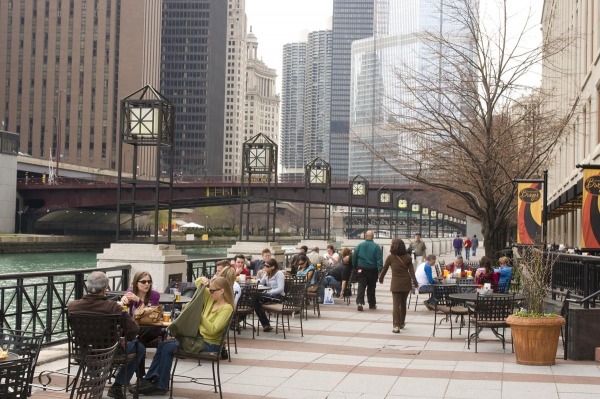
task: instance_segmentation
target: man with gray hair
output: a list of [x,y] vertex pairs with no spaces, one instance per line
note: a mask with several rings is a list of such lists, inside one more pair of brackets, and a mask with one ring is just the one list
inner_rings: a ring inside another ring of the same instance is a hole
[[123,312],[122,307],[116,302],[107,298],[106,293],[109,287],[109,280],[105,273],[100,271],[95,271],[89,274],[86,282],[87,292],[82,299],[74,300],[68,303],[67,307],[69,315],[74,314],[122,315],[127,332],[127,353],[136,353],[136,347],[137,351],[136,359],[120,369],[115,378],[115,382],[109,390],[108,397],[119,399],[125,398],[124,386],[128,385],[134,373],[144,356],[145,352],[145,347],[140,343],[135,340],[139,330],[138,326],[129,314]]

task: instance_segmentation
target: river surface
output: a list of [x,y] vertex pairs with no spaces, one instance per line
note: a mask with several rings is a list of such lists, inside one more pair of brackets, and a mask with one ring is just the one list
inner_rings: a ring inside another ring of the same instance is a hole
[[[92,268],[96,267],[96,253],[86,252],[77,252],[73,253],[43,253],[21,254],[4,254],[0,255],[0,275],[11,273],[32,272],[75,269],[88,268]],[[184,254],[191,258],[208,258],[226,256],[227,247],[223,246],[212,246],[210,247],[184,247],[180,248]]]

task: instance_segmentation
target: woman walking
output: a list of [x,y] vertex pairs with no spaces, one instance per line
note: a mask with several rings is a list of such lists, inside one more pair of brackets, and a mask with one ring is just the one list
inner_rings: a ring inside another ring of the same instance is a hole
[[393,333],[399,333],[401,329],[405,327],[405,321],[407,305],[407,299],[412,287],[418,288],[418,284],[412,262],[412,257],[408,254],[405,244],[402,239],[394,238],[391,244],[390,254],[385,261],[383,268],[379,276],[379,282],[383,283],[387,271],[390,267],[392,274],[390,288],[393,299]]

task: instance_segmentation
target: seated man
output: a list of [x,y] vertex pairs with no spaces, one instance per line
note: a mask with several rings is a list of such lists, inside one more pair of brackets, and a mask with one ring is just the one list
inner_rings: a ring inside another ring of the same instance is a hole
[[349,280],[351,269],[346,265],[342,263],[328,270],[328,274],[324,277],[323,282],[319,290],[319,301],[322,303],[324,299],[324,292],[325,288],[330,287],[334,288],[334,295],[339,298],[343,297],[342,296],[341,287],[342,281]]
[[[436,256],[432,254],[426,255],[426,261],[418,265],[415,274],[418,282],[419,288],[419,293],[429,293],[433,292],[433,284],[435,284],[435,280],[432,274],[432,265],[434,265],[436,260]],[[434,310],[434,305],[430,302],[430,298],[424,302],[425,306],[430,310]]]
[[246,268],[246,259],[244,255],[242,254],[237,254],[235,257],[234,261],[234,265],[233,265],[236,271],[236,275],[237,275],[243,274],[250,278],[250,272],[248,268]]
[[[106,294],[109,287],[109,281],[105,273],[100,271],[94,271],[88,277],[86,284],[88,293],[81,299],[69,302],[67,306],[68,310],[68,314],[76,314],[81,313],[88,314],[111,315],[123,315],[125,325],[128,334],[126,338],[128,341],[126,351],[128,353],[133,353],[136,349],[136,342],[135,338],[139,330],[138,326],[129,314],[123,312],[122,308],[117,302],[107,299]],[[134,361],[127,365],[122,367],[116,375],[115,382],[108,391],[108,397],[119,399],[126,397],[123,391],[123,386],[128,385],[133,375],[145,353],[145,348],[139,341],[137,344],[137,355]]]
[[461,269],[462,273],[464,274],[466,270],[472,270],[472,268],[465,265],[463,261],[463,257],[461,255],[457,255],[459,256],[456,256],[454,262],[451,263],[445,266],[445,269],[448,270],[451,274],[454,273],[456,269]]

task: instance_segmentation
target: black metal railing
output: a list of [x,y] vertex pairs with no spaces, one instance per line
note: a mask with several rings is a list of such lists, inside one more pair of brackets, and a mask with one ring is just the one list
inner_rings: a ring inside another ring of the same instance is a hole
[[0,276],[0,328],[23,330],[46,333],[44,344],[57,343],[66,340],[67,324],[67,305],[69,301],[82,298],[86,291],[85,282],[88,274],[94,271],[103,271],[107,273],[111,290],[124,290],[129,286],[130,265],[120,265],[112,267],[38,272],[29,273],[7,274]]
[[227,259],[231,261],[234,258],[219,257],[217,258],[188,259],[186,262],[187,264],[186,277],[186,281],[191,282],[195,281],[196,278],[203,276],[210,278],[215,274],[216,263],[221,260]]
[[574,295],[582,297],[587,297],[600,290],[600,257],[566,254],[559,254],[554,264],[552,271],[552,278],[551,280],[552,290],[561,290],[565,291],[569,290]]

